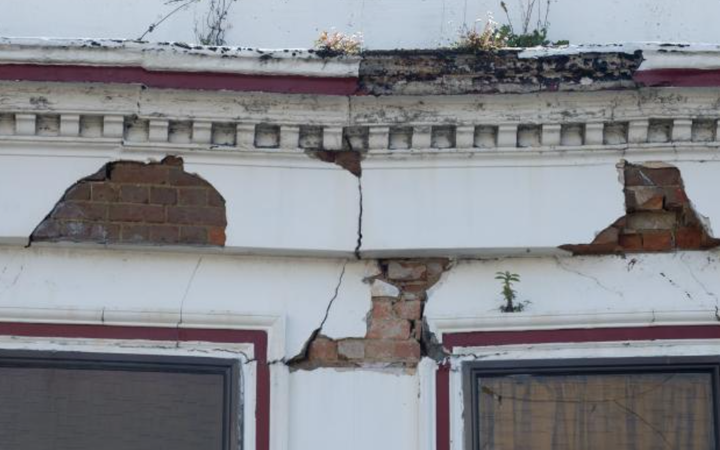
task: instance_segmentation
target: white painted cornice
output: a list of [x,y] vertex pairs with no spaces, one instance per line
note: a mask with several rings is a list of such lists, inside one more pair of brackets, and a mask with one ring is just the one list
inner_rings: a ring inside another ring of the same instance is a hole
[[136,41],[112,40],[20,38],[0,38],[0,64],[82,65],[88,66],[138,67],[151,71],[194,72],[210,72],[255,75],[290,75],[314,77],[358,77],[359,58],[349,56],[322,58],[309,49],[288,49],[272,50],[222,46],[216,47],[194,46],[181,43],[151,43]]

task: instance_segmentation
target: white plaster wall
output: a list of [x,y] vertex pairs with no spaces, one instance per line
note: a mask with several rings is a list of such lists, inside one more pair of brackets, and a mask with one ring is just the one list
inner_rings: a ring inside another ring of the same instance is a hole
[[474,166],[468,163],[460,166],[438,168],[413,166],[364,170],[362,179],[364,204],[362,249],[369,255],[408,250],[412,253],[446,248],[449,254],[523,253],[526,249],[553,251],[560,245],[591,242],[597,233],[625,214],[622,188],[615,165],[529,166]]
[[50,212],[66,190],[79,179],[97,172],[107,160],[96,158],[85,158],[27,157],[13,154],[0,156],[0,241],[26,244],[33,230]]
[[[717,323],[716,311],[720,297],[720,253],[714,252],[686,252],[619,256],[523,258],[460,262],[432,289],[425,310],[426,316],[435,329],[469,329],[552,328],[606,326],[638,326],[664,323]],[[516,313],[500,313],[499,308],[503,303],[501,282],[494,279],[496,272],[509,271],[520,275],[521,281],[515,285],[519,301],[529,301],[525,311]]]
[[289,450],[324,449],[362,450],[372,449],[416,450],[418,445],[417,419],[418,415],[418,385],[416,376],[394,372],[380,372],[364,370],[351,370],[320,369],[312,371],[298,371],[290,374],[290,417]]
[[320,326],[345,268],[337,297],[332,303],[323,332],[332,337],[363,337],[367,329],[365,319],[371,305],[369,285],[362,280],[375,270],[375,264],[332,259],[288,258],[263,258],[142,251],[127,252],[63,248],[36,248],[0,247],[0,316],[5,320],[53,321],[144,324],[165,326],[203,324],[219,327],[232,326],[243,318],[258,316],[273,316],[285,318],[286,330],[286,358],[297,355],[314,330]]
[[[302,154],[289,162],[238,164],[219,160],[201,161],[191,155],[185,158],[187,172],[196,173],[213,184],[225,199],[228,223],[226,247],[243,252],[259,252],[275,254],[314,254],[351,256],[356,246],[358,229],[359,197],[356,177],[334,165],[312,160]],[[0,150],[0,243],[26,243],[32,232],[62,197],[65,191],[79,180],[95,173],[108,162],[114,160],[160,160],[163,154],[144,159],[141,154],[119,155],[113,149],[120,145],[109,144],[85,151],[72,151],[64,157],[53,157],[53,145],[33,143],[29,146],[2,143]],[[169,148],[167,154],[175,154]]]
[[270,167],[260,165],[248,166],[225,164],[193,164],[190,159],[185,171],[199,174],[213,185],[225,198],[228,224],[226,230],[227,239],[226,246],[281,253],[291,253],[306,250],[310,252],[335,252],[351,254],[356,245],[358,228],[357,222],[360,211],[359,196],[356,177],[335,165],[317,162],[314,168],[299,168],[277,165]]
[[673,164],[677,166],[681,173],[686,192],[691,203],[695,210],[704,221],[704,225],[713,237],[720,237],[720,202],[717,201],[720,196],[720,178],[718,174],[720,170],[720,162],[711,160],[709,161],[683,161]]
[[[228,43],[235,45],[270,48],[311,47],[321,30],[335,29],[351,32],[363,32],[368,48],[413,48],[445,45],[454,40],[463,24],[471,27],[478,17],[483,19],[490,10],[499,22],[506,21],[498,0],[262,0],[239,0],[230,13],[231,28],[228,33]],[[665,41],[720,42],[720,30],[715,25],[715,19],[720,13],[720,4],[713,0],[694,0],[690,3],[679,0],[553,0],[549,19],[551,23],[550,39],[568,39],[574,43],[604,43],[630,41]],[[115,38],[138,39],[148,27],[177,6],[161,0],[105,0],[101,3],[91,0],[0,0],[4,20],[0,25],[0,36],[25,36]],[[207,0],[201,0],[198,4],[177,14],[161,25],[147,38],[158,41],[194,41],[194,24],[203,18]],[[519,23],[518,1],[510,0],[508,4],[511,9],[515,23]]]

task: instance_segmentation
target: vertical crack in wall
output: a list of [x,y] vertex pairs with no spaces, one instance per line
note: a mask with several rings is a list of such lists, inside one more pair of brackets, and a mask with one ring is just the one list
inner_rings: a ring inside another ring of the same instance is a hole
[[309,356],[311,345],[321,336],[322,330],[329,317],[331,309],[338,296],[343,282],[347,267],[348,261],[346,260],[343,264],[340,274],[332,295],[328,303],[322,320],[318,327],[311,334],[309,338],[304,345],[300,353],[287,361],[287,364],[291,369],[307,360]]
[[357,239],[356,246],[354,252],[356,259],[361,260],[361,249],[363,237],[362,226],[363,228],[363,206],[364,208],[363,200],[362,177],[359,175],[357,180],[358,186],[358,192],[359,196],[358,200],[359,204],[358,218],[357,231]]
[[178,321],[176,325],[176,329],[180,328],[183,322],[183,316],[185,303],[190,291],[192,285],[198,272],[200,267],[203,260],[203,256],[200,256],[192,272],[187,284],[181,300],[180,306],[179,317]]
[[439,360],[445,359],[446,355],[441,345],[429,330],[424,318],[424,307],[428,297],[428,292],[452,266],[447,258],[419,259],[379,260],[380,273],[365,280],[371,284],[372,307],[367,316],[367,331],[364,337],[341,338],[331,339],[321,334],[322,326],[312,334],[301,355],[293,359],[291,370],[311,370],[319,368],[360,367],[414,369],[424,355]]

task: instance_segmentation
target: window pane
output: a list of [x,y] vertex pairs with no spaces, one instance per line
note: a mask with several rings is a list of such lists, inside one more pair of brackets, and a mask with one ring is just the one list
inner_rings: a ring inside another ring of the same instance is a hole
[[223,446],[223,376],[219,374],[205,374],[94,370],[76,370],[53,368],[0,368],[0,448],[18,450],[157,450],[164,449],[181,450],[200,449],[221,450]]
[[644,374],[581,375],[528,375],[480,378],[478,388],[479,448],[485,450],[660,450],[664,449],[691,450],[715,450],[712,381],[712,376],[707,373],[648,373]]

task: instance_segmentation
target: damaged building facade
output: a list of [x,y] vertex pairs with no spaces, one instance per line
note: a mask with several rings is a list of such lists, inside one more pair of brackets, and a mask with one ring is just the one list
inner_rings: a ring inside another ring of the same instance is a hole
[[70,442],[90,448],[207,448],[243,450],[372,449],[415,450],[595,448],[717,448],[717,376],[720,359],[719,163],[720,48],[652,45],[469,53],[458,51],[370,51],[358,56],[323,57],[309,51],[277,51],[111,41],[6,39],[0,42],[0,395],[0,440],[16,448],[47,448],[48,442]]

